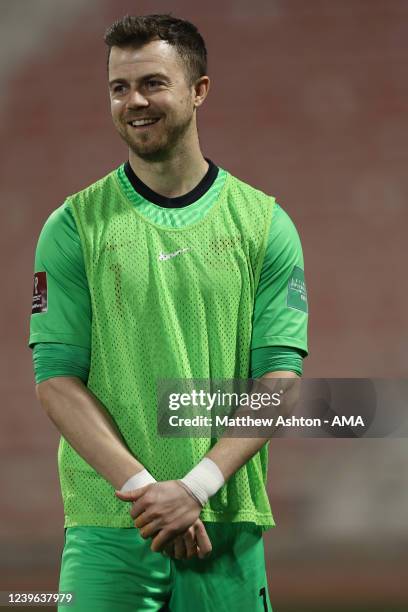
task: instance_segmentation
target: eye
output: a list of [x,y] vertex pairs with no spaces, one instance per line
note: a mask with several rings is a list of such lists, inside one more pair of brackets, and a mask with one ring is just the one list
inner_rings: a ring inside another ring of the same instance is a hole
[[151,79],[146,82],[148,83],[146,83],[149,88],[155,88],[160,86],[164,84],[160,81],[155,79]]
[[117,84],[112,87],[112,92],[115,94],[119,94],[124,92],[125,90],[125,86],[122,84]]

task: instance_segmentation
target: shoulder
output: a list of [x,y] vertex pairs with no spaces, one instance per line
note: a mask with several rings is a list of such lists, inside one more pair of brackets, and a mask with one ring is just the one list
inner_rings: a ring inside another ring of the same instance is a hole
[[82,244],[78,233],[76,224],[72,215],[67,201],[50,214],[43,227],[39,236],[35,253],[35,267],[36,271],[44,270],[49,272],[55,278],[69,275],[73,278],[80,274],[83,266]]
[[298,242],[300,241],[297,229],[293,221],[287,212],[277,203],[275,203],[274,211],[272,221],[271,230],[271,234],[274,239],[280,238],[289,242]]
[[88,201],[106,193],[108,191],[113,189],[116,182],[116,176],[118,172],[118,167],[101,178],[79,191],[68,196],[67,201],[69,207],[75,206],[79,201]]
[[230,174],[228,174],[225,186],[225,194],[230,217],[239,220],[240,224],[244,223],[246,227],[251,228],[255,233],[264,236],[268,232],[273,214],[275,203],[274,197]]
[[67,196],[63,204],[54,210],[45,221],[40,236],[41,240],[70,238],[79,242],[79,238],[73,213],[76,200],[87,200],[96,194],[103,192],[108,188],[114,179],[114,176],[117,172],[117,168],[88,186],[77,192]]
[[54,243],[62,244],[66,240],[70,239],[79,242],[79,238],[77,232],[75,223],[69,206],[69,202],[67,199],[63,204],[53,211],[46,220],[40,233],[39,242],[45,247]]
[[228,172],[227,177],[227,185],[230,192],[235,195],[239,195],[245,199],[250,199],[252,200],[269,202],[272,206],[275,202],[275,198],[271,195],[266,193],[260,189],[242,180]]
[[288,214],[279,204],[275,203],[269,234],[268,243],[264,262],[265,266],[270,266],[274,267],[300,265],[303,267],[303,256],[301,243],[299,235],[295,225],[291,218]]

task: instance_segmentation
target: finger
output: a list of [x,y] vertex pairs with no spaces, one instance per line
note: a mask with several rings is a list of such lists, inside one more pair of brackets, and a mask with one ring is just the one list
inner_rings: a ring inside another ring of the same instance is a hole
[[129,512],[132,518],[135,519],[142,514],[147,510],[147,505],[144,501],[144,498],[141,498],[141,499],[135,502],[133,502],[129,510]]
[[165,548],[168,542],[175,538],[177,534],[174,530],[162,529],[154,538],[151,545],[151,550],[154,552],[158,552]]
[[140,529],[151,522],[152,522],[153,518],[153,517],[149,516],[149,512],[143,512],[139,514],[135,514],[132,510],[131,512],[131,516],[135,519],[134,522],[135,526]]
[[197,555],[197,545],[195,539],[195,532],[192,526],[187,531],[183,536],[186,548],[186,552],[187,558],[190,558],[196,555]]
[[182,536],[178,536],[175,541],[174,548],[174,552],[175,558],[179,560],[185,558],[186,558],[187,554],[186,547],[184,540]]
[[209,554],[212,550],[212,545],[204,526],[200,520],[195,523],[195,535],[198,548],[198,558],[202,559]]
[[148,524],[141,528],[139,531],[142,538],[146,539],[153,536],[159,532],[161,527],[160,523],[158,519],[155,519]]
[[123,501],[134,501],[138,499],[143,496],[149,486],[151,486],[151,482],[150,484],[144,486],[137,489],[125,492],[123,492],[116,490],[115,493],[116,497]]
[[174,543],[171,543],[166,546],[166,547],[162,552],[165,556],[170,557],[174,557]]

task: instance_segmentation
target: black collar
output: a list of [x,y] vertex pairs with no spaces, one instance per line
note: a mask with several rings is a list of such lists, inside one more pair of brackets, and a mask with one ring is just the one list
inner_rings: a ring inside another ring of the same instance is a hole
[[210,160],[205,158],[209,165],[208,171],[201,181],[191,191],[184,195],[171,198],[166,197],[157,193],[152,190],[135,174],[128,160],[124,165],[124,170],[127,177],[134,189],[138,193],[147,200],[159,206],[166,208],[181,208],[189,205],[195,202],[207,192],[213,184],[217,177],[218,173],[218,167]]

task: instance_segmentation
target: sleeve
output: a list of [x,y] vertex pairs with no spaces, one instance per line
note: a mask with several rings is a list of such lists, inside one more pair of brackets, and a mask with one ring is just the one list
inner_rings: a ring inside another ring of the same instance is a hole
[[290,347],[271,346],[254,349],[251,352],[251,378],[258,378],[263,376],[269,372],[283,371],[296,373],[298,376],[302,376],[303,370],[303,353],[298,349]]
[[306,287],[304,276],[304,266],[302,249],[299,236],[293,223],[288,215],[279,205],[275,204],[275,208],[271,224],[269,237],[255,300],[251,349],[255,350],[264,347],[278,346],[299,349],[304,357],[308,353],[307,340],[308,308]]
[[90,349],[91,343],[91,303],[81,244],[74,219],[66,201],[49,216],[40,234],[35,255],[33,298],[32,312],[30,323],[29,345],[31,349],[35,343],[46,342],[68,344]]
[[59,343],[41,342],[34,345],[32,354],[33,360],[35,379],[35,383],[38,384],[50,378],[59,377],[79,377],[86,385],[88,380],[90,367],[90,350],[82,347]]

